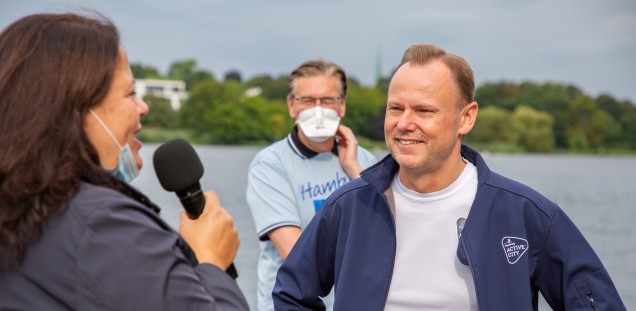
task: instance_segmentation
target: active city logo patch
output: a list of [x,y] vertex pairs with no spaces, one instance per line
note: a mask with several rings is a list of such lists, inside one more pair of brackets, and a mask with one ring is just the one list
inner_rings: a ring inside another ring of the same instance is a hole
[[516,237],[509,237],[507,236],[502,239],[501,243],[505,253],[507,261],[511,264],[515,264],[525,253],[528,249],[528,241],[524,239]]

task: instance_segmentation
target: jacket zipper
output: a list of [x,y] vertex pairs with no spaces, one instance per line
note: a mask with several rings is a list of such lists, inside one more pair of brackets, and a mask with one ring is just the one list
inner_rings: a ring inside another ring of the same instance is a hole
[[[393,272],[395,264],[395,260],[394,258],[393,263],[390,273],[391,272],[386,289],[384,297],[383,309],[385,309],[388,298],[388,293],[390,289],[390,286],[392,279]],[[396,236],[396,232],[395,217],[391,211],[391,209],[387,198],[385,194],[381,193],[387,208],[388,209],[391,216],[394,227],[394,236]],[[396,249],[394,249],[394,257],[395,255]]]
[[475,294],[477,302],[477,305],[478,309],[481,309],[480,298],[479,300],[480,297],[478,292],[477,279],[474,272],[470,257],[467,251],[466,243],[464,238],[460,238],[461,240],[462,245],[464,249],[464,253],[466,256],[467,262],[468,260],[469,270],[471,271],[471,275],[472,275],[475,288]]
[[588,301],[595,311],[599,311],[600,310],[597,303],[596,302],[593,297],[592,294],[588,294],[587,297],[587,299]]

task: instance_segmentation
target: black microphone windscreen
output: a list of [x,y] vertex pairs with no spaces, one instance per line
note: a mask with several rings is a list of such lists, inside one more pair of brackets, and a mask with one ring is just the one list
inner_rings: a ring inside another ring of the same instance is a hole
[[182,139],[174,139],[163,144],[154,152],[153,159],[154,168],[161,186],[168,191],[175,192],[185,190],[198,183],[202,176],[204,171],[203,166],[194,148],[186,141]]

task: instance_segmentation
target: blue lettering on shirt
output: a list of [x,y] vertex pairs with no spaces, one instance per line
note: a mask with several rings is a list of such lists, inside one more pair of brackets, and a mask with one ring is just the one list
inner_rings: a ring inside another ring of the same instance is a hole
[[[349,178],[345,176],[340,176],[337,171],[335,178],[325,183],[321,184],[314,185],[313,186],[311,182],[307,182],[306,185],[302,185],[300,191],[302,200],[311,199],[318,197],[323,197],[327,196],[342,186],[349,181]],[[313,204],[317,204],[315,200]],[[322,202],[319,203],[322,205]]]
[[307,182],[307,186],[306,189],[304,185],[301,186],[301,195],[303,202],[305,199],[306,192],[310,199],[312,197],[311,188],[311,183],[309,182]]
[[313,201],[316,214],[318,212],[326,200],[327,199],[321,199],[319,200],[315,200]]

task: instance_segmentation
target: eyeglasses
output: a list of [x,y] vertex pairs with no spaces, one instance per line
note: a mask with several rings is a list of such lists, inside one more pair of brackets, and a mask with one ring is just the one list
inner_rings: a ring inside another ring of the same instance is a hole
[[296,97],[293,99],[301,104],[301,105],[306,106],[313,106],[315,105],[317,101],[324,107],[333,107],[340,103],[341,101],[341,97],[337,96],[338,97],[324,97],[316,98],[308,96],[303,96],[301,97]]

